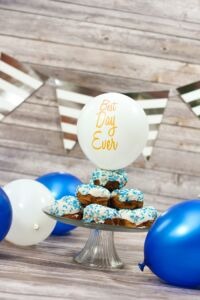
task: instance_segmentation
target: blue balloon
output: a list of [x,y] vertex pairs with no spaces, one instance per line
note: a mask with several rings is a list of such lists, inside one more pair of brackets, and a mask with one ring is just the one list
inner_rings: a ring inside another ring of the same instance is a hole
[[144,248],[144,263],[139,265],[142,271],[145,265],[147,265],[153,273],[166,282],[173,285],[192,288],[200,286],[200,200],[191,200],[189,201],[185,201],[173,206],[158,218],[149,231],[146,238]]
[[4,239],[8,232],[10,228],[12,221],[12,208],[8,197],[5,192],[4,192],[2,188],[0,188],[0,241]]
[[[70,174],[66,173],[55,172],[53,173],[49,173],[37,178],[37,182],[38,181],[46,186],[52,193],[56,200],[58,200],[67,195],[75,195],[76,190],[77,186],[81,184],[82,182],[76,177]],[[52,233],[52,235],[63,235],[77,227],[72,225],[64,224],[60,222],[57,222],[55,227]]]

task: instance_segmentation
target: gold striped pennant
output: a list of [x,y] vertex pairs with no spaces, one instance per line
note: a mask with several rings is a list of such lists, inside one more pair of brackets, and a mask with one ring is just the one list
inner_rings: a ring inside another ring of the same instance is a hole
[[194,114],[200,119],[200,81],[199,81],[188,85],[177,88],[178,92],[179,92],[180,96],[184,102],[188,105]]
[[0,53],[0,120],[2,120],[5,116],[11,112],[30,96],[34,92],[43,85],[43,81],[35,71],[31,68],[29,68],[18,61],[12,57],[4,53]]
[[143,154],[145,158],[149,159],[152,153],[154,145],[158,135],[160,125],[162,121],[164,113],[164,111],[167,105],[168,99],[169,91],[153,91],[151,92],[129,93],[125,95],[127,95],[135,100],[137,100],[145,112],[146,113],[149,125],[149,133],[147,143],[144,149],[143,150]]

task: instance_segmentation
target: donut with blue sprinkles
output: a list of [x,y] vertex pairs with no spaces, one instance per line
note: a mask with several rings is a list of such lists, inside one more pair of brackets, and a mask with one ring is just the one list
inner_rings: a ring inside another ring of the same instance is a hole
[[91,177],[90,183],[97,185],[103,186],[111,192],[116,189],[120,189],[125,186],[128,180],[128,177],[126,172],[124,169],[114,170],[107,170],[98,168],[94,170]]
[[120,219],[120,223],[118,223],[122,226],[125,226],[130,228],[139,227],[150,227],[154,222],[158,216],[158,212],[155,208],[151,206],[141,208],[132,210],[128,209],[123,209],[119,210]]
[[78,220],[82,219],[83,209],[81,204],[77,197],[71,196],[64,196],[64,197],[58,200],[55,200],[53,204],[51,206],[49,212],[54,215],[56,216],[68,218],[73,219],[78,219]]
[[143,205],[144,194],[140,190],[134,189],[116,189],[118,190],[114,190],[111,194],[110,202],[111,206],[112,207],[120,209],[130,209],[141,208]]
[[93,223],[104,224],[115,225],[119,225],[119,214],[117,210],[112,208],[96,204],[90,204],[84,208],[83,215],[83,221],[86,223]]
[[76,195],[79,200],[84,206],[94,203],[106,206],[108,205],[108,202],[110,198],[110,191],[105,188],[104,187],[92,184],[82,184],[78,186],[76,191]]

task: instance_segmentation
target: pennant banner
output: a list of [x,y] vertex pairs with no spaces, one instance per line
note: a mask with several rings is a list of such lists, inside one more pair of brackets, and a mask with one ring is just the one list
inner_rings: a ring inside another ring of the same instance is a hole
[[[63,138],[64,148],[67,150],[71,150],[75,145],[77,141],[77,121],[80,113],[85,104],[92,100],[96,96],[103,93],[99,91],[77,86],[69,82],[65,82],[55,79],[56,89],[56,94],[58,102],[61,124],[61,129],[63,133]],[[167,104],[168,96],[169,91],[162,91],[158,92],[129,93],[125,94],[135,100],[138,100],[138,102],[145,111],[147,115],[150,127],[150,129],[147,146],[144,148],[143,155],[147,158],[149,158],[151,154],[153,149],[154,143],[157,137],[160,124],[163,116],[164,110]]]
[[158,135],[160,124],[161,124],[165,108],[166,108],[168,100],[169,91],[155,91],[151,92],[129,93],[125,94],[135,100],[138,100],[138,102],[144,110],[147,116],[149,125],[149,131],[148,140],[146,145],[143,151],[143,155],[148,159],[149,159],[152,153],[155,142]]
[[181,87],[177,88],[178,91],[182,99],[191,109],[195,115],[199,118],[200,118],[200,81]]
[[39,76],[30,68],[26,67],[21,63],[15,59],[3,53],[0,53],[0,120],[1,120],[18,106],[25,100],[35,91],[43,85],[43,82]]
[[101,93],[101,92],[94,90],[78,86],[73,84],[69,82],[65,82],[55,79],[56,89],[56,94],[58,102],[58,105],[61,123],[61,129],[63,133],[63,138],[64,148],[67,150],[71,150],[75,145],[77,141],[77,121],[80,113],[85,104]]

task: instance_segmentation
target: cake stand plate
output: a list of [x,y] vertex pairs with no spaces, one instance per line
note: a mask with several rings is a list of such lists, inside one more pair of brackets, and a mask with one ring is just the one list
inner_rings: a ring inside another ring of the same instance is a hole
[[48,207],[43,209],[45,214],[58,221],[67,224],[76,225],[74,226],[90,229],[90,233],[87,241],[85,245],[81,251],[73,258],[75,262],[90,268],[100,269],[107,270],[120,269],[124,267],[124,265],[117,254],[114,242],[114,232],[137,232],[135,233],[143,232],[147,232],[149,228],[142,227],[140,228],[129,228],[122,226],[101,224],[91,223],[86,223],[82,220],[76,220],[58,216],[51,214]]

